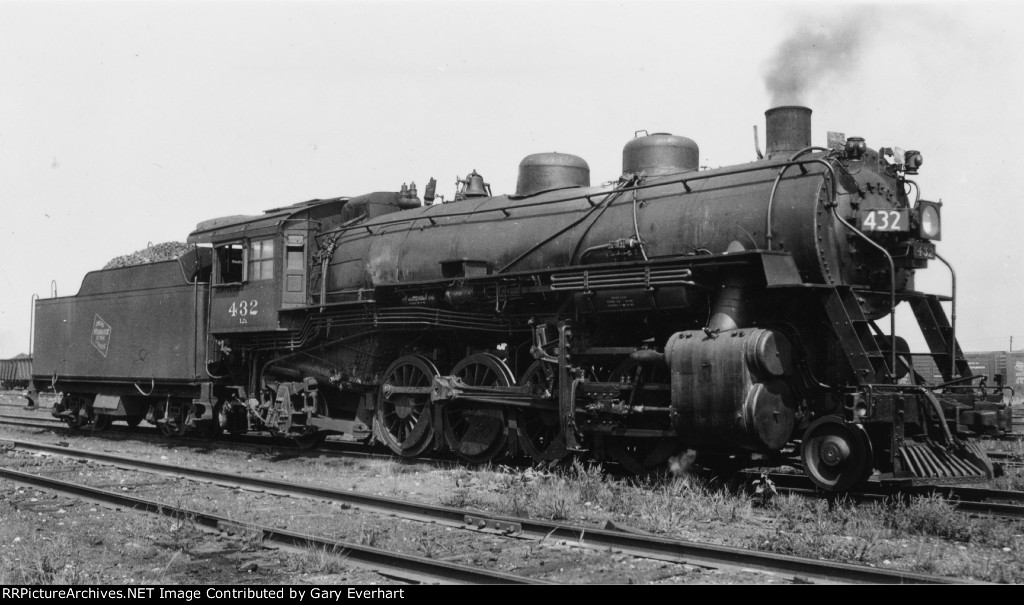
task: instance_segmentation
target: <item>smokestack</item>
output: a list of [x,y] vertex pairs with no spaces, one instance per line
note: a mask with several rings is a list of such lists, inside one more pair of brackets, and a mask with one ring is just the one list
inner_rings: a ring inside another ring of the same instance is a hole
[[811,109],[800,106],[779,106],[766,111],[766,149],[768,157],[774,157],[778,155],[790,155],[801,149],[811,145]]

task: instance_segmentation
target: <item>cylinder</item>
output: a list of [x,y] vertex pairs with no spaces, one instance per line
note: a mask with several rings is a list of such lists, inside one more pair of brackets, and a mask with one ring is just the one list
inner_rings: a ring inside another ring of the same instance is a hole
[[699,148],[696,142],[688,138],[664,133],[657,133],[635,138],[623,147],[623,175],[637,174],[642,172],[649,176],[658,176],[696,171],[699,167]]
[[765,112],[766,120],[766,144],[768,157],[785,154],[791,154],[811,145],[811,109],[800,106],[781,106],[770,109]]
[[560,153],[539,153],[527,156],[521,161],[519,168],[516,192],[515,197],[525,197],[548,191],[572,187],[590,187],[590,169],[586,161],[575,155]]
[[791,345],[782,333],[771,330],[754,328],[730,331],[711,338],[702,331],[685,331],[674,334],[665,345],[665,359],[671,373],[671,404],[673,424],[682,441],[692,447],[707,446],[722,451],[776,451],[790,441],[796,422],[797,399],[790,390],[785,377],[792,372]]

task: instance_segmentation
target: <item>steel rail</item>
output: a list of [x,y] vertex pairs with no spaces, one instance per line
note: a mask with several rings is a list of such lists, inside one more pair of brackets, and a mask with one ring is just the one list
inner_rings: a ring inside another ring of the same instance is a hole
[[[316,449],[305,449],[289,444],[287,438],[277,438],[266,433],[253,432],[213,441],[201,437],[177,436],[170,439],[186,448],[200,444],[208,447],[214,444],[234,450],[256,451],[260,448],[270,447],[313,455],[389,460],[396,460],[395,456],[388,454],[380,454],[364,450],[365,446],[357,442],[335,441],[327,441]],[[102,438],[111,434],[142,438],[137,441],[150,442],[152,437],[156,437],[159,442],[166,443],[168,438],[163,436],[157,427],[151,426],[130,427],[126,425],[113,425],[101,431],[94,431],[87,425],[82,428],[72,429],[62,421],[47,417],[12,416],[0,414],[0,426],[49,429],[64,429],[72,436],[95,437]],[[433,461],[428,458],[418,458],[409,462],[424,463]],[[0,442],[12,442],[11,439],[0,438]],[[436,462],[449,462],[445,458]]]
[[516,528],[528,537],[542,538],[551,537],[603,549],[620,549],[624,554],[680,563],[738,566],[770,572],[789,572],[803,577],[830,581],[884,584],[929,584],[964,583],[964,580],[897,570],[886,570],[836,562],[828,562],[791,556],[599,528],[479,513],[468,514],[465,510],[360,493],[330,489],[301,483],[227,474],[201,469],[135,459],[128,459],[113,455],[21,441],[6,441],[19,448],[94,460],[118,465],[179,475],[184,474],[215,482],[347,503],[353,506],[401,514],[421,519],[481,527]]
[[[921,496],[938,495],[948,500],[951,506],[963,512],[993,515],[1012,518],[1024,518],[1024,492],[959,486],[923,485],[899,485],[885,486],[877,484],[871,484],[856,492],[847,492],[851,497],[873,499],[877,500],[901,496]],[[769,473],[768,478],[780,489],[825,497],[829,496],[819,490],[805,476],[776,473]],[[745,473],[752,480],[758,478],[761,474]]]
[[70,494],[80,497],[166,516],[188,518],[201,525],[215,529],[228,528],[260,534],[267,541],[291,547],[306,548],[312,547],[338,553],[347,560],[377,568],[384,567],[422,575],[454,583],[483,584],[551,584],[543,580],[481,569],[460,564],[379,549],[358,544],[288,531],[237,520],[227,517],[198,511],[61,480],[0,467],[0,476],[9,480]]
[[[43,428],[47,429],[68,428],[67,424],[61,421],[55,419],[14,416],[0,415],[0,425],[6,425],[30,428]],[[88,429],[84,429],[80,432],[84,435],[88,434]]]
[[985,453],[991,460],[996,461],[1005,466],[1019,466],[1024,465],[1024,460],[1020,455],[1007,452],[994,452],[990,451]]

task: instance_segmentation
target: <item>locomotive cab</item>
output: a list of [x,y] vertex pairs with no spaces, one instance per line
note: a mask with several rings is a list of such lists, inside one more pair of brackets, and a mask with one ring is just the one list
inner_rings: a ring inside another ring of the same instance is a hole
[[232,216],[201,222],[189,237],[188,242],[212,248],[213,254],[213,268],[211,277],[209,329],[211,334],[240,334],[282,330],[279,311],[306,306],[310,303],[308,266],[309,243],[325,220],[338,215],[347,202],[346,197],[328,200],[315,200],[268,211],[263,216]]

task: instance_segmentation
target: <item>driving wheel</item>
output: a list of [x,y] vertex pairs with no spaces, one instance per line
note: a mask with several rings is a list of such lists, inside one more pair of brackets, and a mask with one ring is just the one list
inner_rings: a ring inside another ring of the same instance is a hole
[[[500,406],[475,403],[461,404],[447,404],[446,411],[445,436],[450,448],[462,459],[472,463],[481,464],[488,462],[506,450],[508,444],[506,411]],[[501,359],[488,353],[470,355],[459,362],[450,372],[469,386],[510,386],[515,382],[512,373]]]
[[377,407],[374,418],[374,425],[378,438],[397,454],[404,457],[415,457],[424,452],[431,444],[434,434],[432,415],[431,394],[434,377],[439,375],[438,370],[431,361],[421,355],[407,355],[399,358],[387,369],[380,387]]

